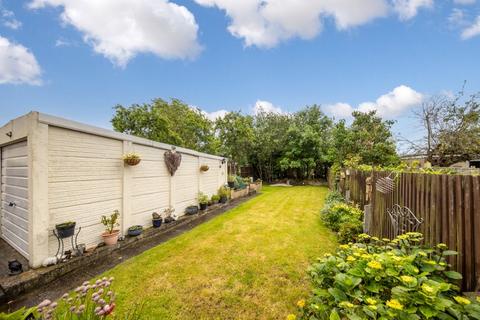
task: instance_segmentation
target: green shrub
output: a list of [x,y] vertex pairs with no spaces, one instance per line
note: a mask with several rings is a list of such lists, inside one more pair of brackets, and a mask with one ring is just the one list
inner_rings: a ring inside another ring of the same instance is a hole
[[326,205],[330,205],[337,202],[345,202],[345,200],[343,196],[340,192],[336,191],[330,191],[325,200],[325,203]]
[[350,219],[346,221],[341,224],[340,225],[338,233],[338,241],[343,244],[356,241],[359,234],[363,233],[363,222],[355,218],[354,219]]
[[351,206],[347,204],[339,202],[337,202],[330,205],[326,205],[322,211],[321,216],[323,221],[327,227],[336,232],[338,232],[342,223],[353,220],[361,220],[363,215],[362,211],[356,207]]
[[458,273],[450,270],[445,257],[456,253],[448,250],[444,243],[432,248],[419,246],[424,237],[418,233],[409,233],[400,236],[392,241],[385,239],[381,240],[361,233],[358,243],[340,246],[334,255],[327,254],[309,269],[313,287],[313,295],[306,301],[302,300],[298,302],[300,319],[326,319],[335,320],[346,319],[355,320],[359,319],[406,320],[429,319],[480,319],[480,305],[478,301],[461,296],[456,282],[463,277]]

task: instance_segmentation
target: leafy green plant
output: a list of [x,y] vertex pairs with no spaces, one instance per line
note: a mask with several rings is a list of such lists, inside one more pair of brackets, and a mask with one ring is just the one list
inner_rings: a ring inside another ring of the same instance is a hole
[[338,233],[337,234],[338,241],[341,243],[345,243],[354,242],[357,240],[358,235],[362,233],[363,231],[363,222],[356,218],[352,218],[354,219],[349,219],[340,224]]
[[220,200],[220,196],[218,195],[212,195],[211,200],[213,202],[218,202]]
[[135,153],[131,152],[133,153],[128,153],[123,155],[123,160],[137,160],[141,159],[141,156],[139,154]]
[[415,320],[426,319],[480,319],[480,306],[479,301],[462,296],[459,291],[458,282],[462,277],[460,273],[451,270],[446,260],[447,256],[457,254],[449,250],[445,244],[440,244],[434,247],[422,246],[423,236],[419,233],[407,233],[392,240],[373,237],[364,234],[360,234],[358,243],[340,245],[335,254],[327,254],[311,267],[309,271],[313,287],[312,295],[308,300],[299,305],[299,319],[328,319],[332,320],[349,319]]
[[228,197],[229,195],[229,191],[227,187],[223,186],[218,189],[218,196],[221,197]]
[[201,204],[208,204],[209,200],[209,199],[208,195],[205,194],[201,192],[198,195],[198,202]]
[[338,232],[342,223],[353,220],[361,220],[363,215],[362,211],[356,207],[351,206],[347,204],[339,202],[336,202],[332,204],[325,206],[322,210],[321,215],[322,219],[326,226],[333,230],[333,231]]
[[227,180],[229,182],[235,182],[236,178],[236,176],[234,175],[228,175]]
[[140,225],[135,225],[130,227],[129,226],[128,230],[131,231],[143,230],[143,227]]
[[345,202],[345,200],[343,196],[340,192],[336,191],[330,191],[325,200],[325,204],[328,205],[330,205],[336,202]]
[[28,308],[28,309],[24,307],[12,313],[0,313],[0,320],[32,320],[37,319],[38,315],[37,309],[36,307]]
[[56,230],[57,229],[68,229],[75,226],[76,224],[75,222],[69,221],[67,222],[62,223],[55,225]]
[[119,226],[118,220],[119,216],[120,215],[118,210],[116,210],[109,216],[111,217],[106,217],[104,214],[101,219],[102,224],[106,227],[106,231],[110,234],[112,234],[114,232],[114,228],[117,226]]

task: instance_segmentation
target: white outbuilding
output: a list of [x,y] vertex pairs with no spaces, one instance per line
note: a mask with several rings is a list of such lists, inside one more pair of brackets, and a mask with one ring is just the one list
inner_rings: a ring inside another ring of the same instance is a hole
[[[82,228],[77,241],[91,247],[103,241],[101,235],[104,229],[101,220],[101,215],[110,215],[115,209],[120,211],[120,233],[125,234],[131,225],[151,226],[152,211],[160,212],[171,206],[180,217],[187,206],[197,204],[198,193],[202,192],[210,196],[217,193],[218,188],[227,182],[227,163],[225,158],[179,147],[175,148],[182,156],[181,164],[173,176],[168,172],[163,155],[172,149],[170,145],[112,131],[36,112],[32,112],[9,122],[0,129],[1,171],[1,203],[0,236],[27,259],[32,268],[40,267],[45,258],[55,255],[57,248],[57,241],[53,233],[56,224],[73,221]],[[140,154],[142,160],[137,166],[124,165],[123,155],[133,152]],[[208,166],[208,171],[199,170],[204,165]]]

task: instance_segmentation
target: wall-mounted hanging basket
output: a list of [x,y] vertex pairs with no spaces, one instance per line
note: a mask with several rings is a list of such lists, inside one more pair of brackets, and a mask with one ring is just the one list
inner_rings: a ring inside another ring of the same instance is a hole
[[200,171],[205,172],[209,170],[209,166],[205,164],[204,164],[200,166]]
[[128,153],[123,156],[124,163],[130,166],[134,166],[138,165],[141,161],[141,159],[140,155],[133,153]]
[[173,147],[171,151],[166,151],[164,155],[164,157],[165,163],[169,172],[171,176],[175,176],[174,175],[181,163],[182,158],[181,154],[177,152]]

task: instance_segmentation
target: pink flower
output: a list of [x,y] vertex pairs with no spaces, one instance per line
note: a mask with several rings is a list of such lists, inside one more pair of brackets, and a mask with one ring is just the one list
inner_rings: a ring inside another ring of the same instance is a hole
[[41,302],[38,306],[38,308],[41,308],[49,306],[51,303],[51,301],[47,299],[45,299],[45,300]]

